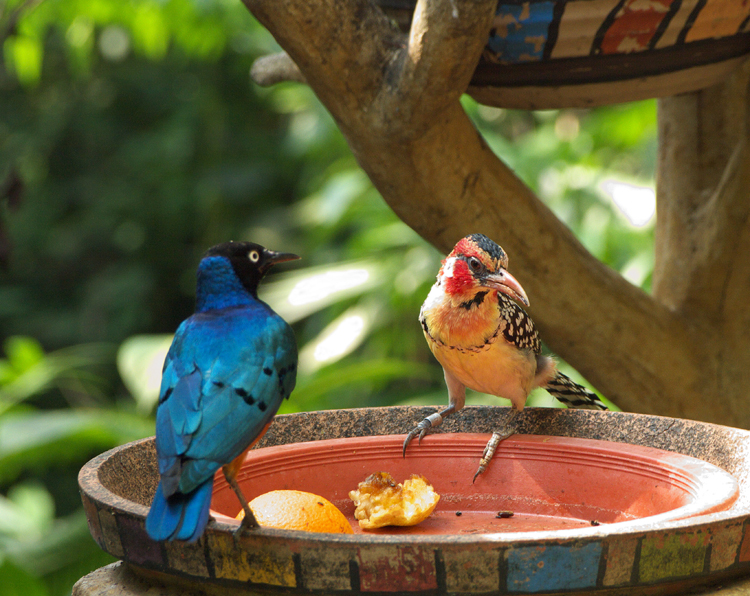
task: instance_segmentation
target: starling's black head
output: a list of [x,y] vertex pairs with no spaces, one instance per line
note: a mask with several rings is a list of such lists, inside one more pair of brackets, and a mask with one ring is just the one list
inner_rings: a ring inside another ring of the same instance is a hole
[[289,253],[281,253],[269,250],[258,244],[250,242],[238,242],[230,241],[210,247],[203,255],[203,259],[210,257],[224,257],[229,261],[237,277],[243,285],[253,296],[257,295],[258,285],[265,274],[276,263],[299,259],[297,255]]

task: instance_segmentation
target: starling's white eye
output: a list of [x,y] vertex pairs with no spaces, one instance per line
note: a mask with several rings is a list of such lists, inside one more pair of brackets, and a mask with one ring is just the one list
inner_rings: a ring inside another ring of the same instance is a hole
[[260,254],[257,250],[253,250],[248,253],[248,258],[249,258],[251,262],[256,263],[258,262],[260,258]]

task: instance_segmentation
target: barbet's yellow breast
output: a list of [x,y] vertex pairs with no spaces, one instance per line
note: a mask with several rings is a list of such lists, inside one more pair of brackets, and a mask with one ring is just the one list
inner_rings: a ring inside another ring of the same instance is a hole
[[536,362],[534,354],[528,350],[520,350],[506,340],[503,334],[506,322],[500,315],[496,292],[492,289],[479,301],[465,297],[451,299],[443,293],[439,284],[435,284],[421,310],[420,319],[429,347],[442,366],[449,371],[465,386],[477,391],[510,399],[517,408],[522,408],[531,389],[531,381],[534,377]]
[[425,334],[435,342],[459,349],[475,349],[483,346],[495,336],[502,323],[499,314],[496,291],[492,290],[481,293],[480,300],[475,299],[477,294],[451,298],[444,293],[442,285],[438,283],[433,286],[421,309],[420,318]]

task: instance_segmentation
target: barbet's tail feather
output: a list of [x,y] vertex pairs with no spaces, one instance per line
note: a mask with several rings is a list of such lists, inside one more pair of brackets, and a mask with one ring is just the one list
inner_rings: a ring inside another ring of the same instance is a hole
[[571,408],[582,409],[608,410],[608,407],[600,400],[598,396],[572,380],[561,372],[557,371],[556,375],[544,388],[554,397]]
[[168,498],[164,496],[161,481],[157,489],[151,507],[146,519],[146,531],[153,540],[159,541],[176,539],[191,542],[198,540],[207,524],[209,516],[209,509],[213,485],[213,477],[188,494],[175,493]]

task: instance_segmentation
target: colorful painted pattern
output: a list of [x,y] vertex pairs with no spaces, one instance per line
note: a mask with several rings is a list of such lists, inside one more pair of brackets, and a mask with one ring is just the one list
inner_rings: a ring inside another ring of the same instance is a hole
[[514,63],[534,61],[540,61],[543,57],[543,51],[549,39],[549,29],[554,17],[554,2],[550,1],[526,2],[522,4],[499,4],[488,43],[488,47],[501,63]]
[[560,590],[571,590],[592,588],[596,586],[599,566],[602,550],[602,542],[591,542],[583,544],[518,547],[507,552],[508,573],[506,586],[509,592],[523,592],[530,593]]
[[610,54],[616,54],[642,51],[653,48],[670,21],[673,14],[681,4],[681,0],[628,0],[617,6],[603,23],[595,38],[592,49],[593,53]]
[[702,40],[725,38],[750,32],[750,0],[570,0],[566,1],[534,0],[523,2],[507,2],[500,0],[490,37],[483,57],[490,62],[505,64],[536,62],[551,58],[565,58],[602,55],[620,55],[688,44]]
[[92,536],[102,549],[137,566],[165,571],[197,581],[213,580],[250,587],[345,593],[471,593],[526,594],[665,584],[730,570],[750,572],[750,526],[738,520],[708,527],[645,533],[638,536],[601,536],[584,539],[561,541],[546,545],[500,544],[477,551],[458,544],[445,545],[380,543],[352,540],[271,539],[258,535],[242,536],[239,548],[231,532],[210,527],[196,544],[152,542],[145,532],[143,519],[119,512],[89,499],[84,492],[83,500]]

